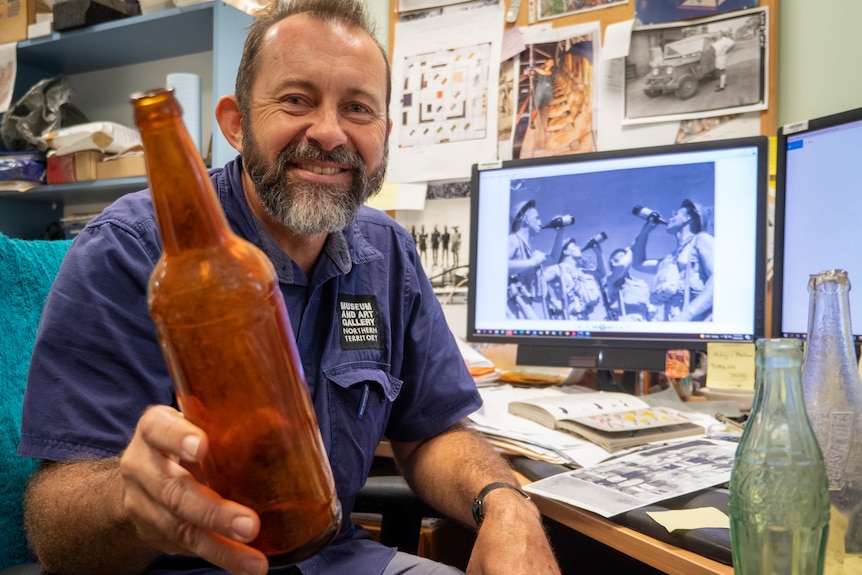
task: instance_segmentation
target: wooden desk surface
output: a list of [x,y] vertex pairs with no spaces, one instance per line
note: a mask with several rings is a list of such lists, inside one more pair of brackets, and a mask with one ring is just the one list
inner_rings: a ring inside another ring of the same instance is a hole
[[598,515],[561,502],[535,495],[531,495],[542,514],[572,529],[670,575],[733,575],[733,568],[700,555],[663,542],[613,522]]
[[[649,536],[613,522],[594,513],[554,500],[535,495],[531,495],[542,514],[576,531],[670,575],[733,575],[733,568],[687,550],[657,540]],[[383,457],[392,457],[391,445],[384,441],[378,448],[376,455]],[[516,471],[517,477],[522,484],[530,483],[529,479]]]

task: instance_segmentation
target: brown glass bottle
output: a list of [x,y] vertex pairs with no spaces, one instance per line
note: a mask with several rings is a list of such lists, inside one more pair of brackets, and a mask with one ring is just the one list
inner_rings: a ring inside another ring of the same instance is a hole
[[136,122],[142,135],[148,176],[164,250],[149,281],[148,302],[183,414],[208,434],[210,449],[201,467],[205,481],[222,496],[249,506],[261,516],[261,534],[250,544],[268,555],[271,567],[295,563],[319,551],[333,539],[341,524],[341,508],[275,271],[270,261],[260,250],[231,231],[204,165],[182,122],[181,111],[172,90],[163,89],[132,96]]

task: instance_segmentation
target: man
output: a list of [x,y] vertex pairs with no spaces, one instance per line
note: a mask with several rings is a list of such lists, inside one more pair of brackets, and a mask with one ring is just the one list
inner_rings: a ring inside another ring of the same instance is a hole
[[[231,227],[266,252],[277,271],[345,516],[341,531],[328,548],[284,573],[344,574],[450,573],[447,567],[383,547],[348,520],[354,499],[368,474],[376,445],[384,434],[390,439],[397,463],[417,494],[437,509],[472,525],[471,504],[485,487],[499,481],[512,485],[487,491],[482,501],[483,516],[468,569],[470,573],[559,573],[534,505],[518,491],[515,476],[482,438],[462,426],[463,418],[481,403],[442,314],[408,233],[385,215],[361,205],[382,183],[387,157],[389,74],[385,50],[374,40],[360,0],[294,0],[251,26],[237,77],[236,94],[219,99],[215,114],[222,132],[242,156],[211,175]],[[55,281],[37,338],[25,402],[20,454],[44,460],[25,497],[25,518],[31,545],[46,571],[68,574],[193,573],[266,574],[266,556],[246,544],[258,533],[260,520],[255,511],[220,496],[196,480],[193,470],[207,452],[207,436],[179,414],[145,299],[147,281],[161,248],[148,191],[125,196],[98,216],[76,238]],[[382,336],[360,349],[340,343],[339,301],[370,301]],[[363,387],[373,391],[360,420],[355,400]]]
[[675,236],[676,245],[672,252],[660,259],[647,259],[646,252],[647,237],[660,222],[652,218],[647,220],[632,245],[633,269],[655,275],[651,289],[650,301],[659,308],[655,319],[662,321],[710,321],[712,317],[713,298],[714,238],[705,228],[703,207],[686,198],[681,205],[667,221],[666,232]]
[[713,43],[713,47],[715,54],[715,67],[719,77],[718,85],[716,86],[715,91],[721,91],[725,90],[727,83],[727,69],[728,53],[735,44],[734,40],[730,36],[730,32],[723,32],[717,40]]
[[[549,255],[532,247],[531,240],[540,234],[544,227],[536,206],[535,200],[518,201],[512,208],[510,230],[507,253],[509,275],[507,301],[507,317],[519,319],[544,319],[548,317],[545,307],[545,293],[546,287],[542,271],[542,267]],[[551,254],[559,254],[561,249],[563,220],[559,215],[549,226],[553,226],[556,232]]]
[[557,264],[544,268],[544,278],[548,286],[548,306],[550,319],[565,319],[588,320],[593,311],[601,300],[601,293],[598,281],[592,273],[598,270],[585,270],[585,261],[581,250],[577,245],[574,238],[568,238],[562,245],[562,253]]
[[[605,280],[607,319],[614,321],[650,321],[655,313],[655,307],[650,302],[650,293],[648,284],[644,281],[631,275],[632,253],[630,248],[617,248],[609,255],[608,264],[610,269]],[[602,257],[600,253],[599,262]]]

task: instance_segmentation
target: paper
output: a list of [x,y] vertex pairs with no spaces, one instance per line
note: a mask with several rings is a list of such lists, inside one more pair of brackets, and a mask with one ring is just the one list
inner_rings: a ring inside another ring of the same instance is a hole
[[401,184],[385,182],[378,193],[371,197],[366,203],[368,206],[383,210],[420,210],[424,209],[426,195],[427,193],[427,183]]
[[497,160],[498,87],[501,47],[503,32],[503,5],[494,5],[435,17],[397,23],[395,27],[395,43],[392,60],[392,86],[397,87],[393,93],[390,111],[393,122],[388,180],[392,182],[413,182],[470,178],[472,164]]
[[629,55],[631,32],[634,22],[632,19],[627,21],[612,23],[608,24],[605,31],[604,42],[601,56],[603,60],[607,60],[625,57]]
[[201,152],[201,141],[202,133],[201,122],[202,118],[201,111],[201,78],[198,74],[184,73],[171,73],[166,75],[166,84],[174,89],[176,99],[181,108],[183,122],[199,153]]
[[524,490],[530,493],[560,501],[598,514],[606,518],[651,504],[725,483],[729,481],[737,443],[700,439],[637,451],[626,456],[601,463],[589,468],[554,475],[525,486]]
[[729,528],[729,517],[719,510],[713,507],[663,511],[649,511],[645,513],[669,532],[677,530],[686,530],[704,528]]
[[706,388],[723,388],[754,389],[755,379],[755,348],[754,343],[731,343],[713,342],[707,344],[707,354],[708,362]]
[[0,45],[0,113],[8,111],[12,101],[12,97],[17,75],[17,42]]
[[140,134],[137,130],[112,122],[91,122],[78,124],[50,132],[43,136],[49,147],[55,151],[57,155],[64,155],[87,150],[93,150],[111,154],[117,154],[142,145]]

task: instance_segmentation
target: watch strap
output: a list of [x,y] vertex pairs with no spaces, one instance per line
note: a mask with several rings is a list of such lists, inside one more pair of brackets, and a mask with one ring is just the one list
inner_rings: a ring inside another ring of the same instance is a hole
[[483,502],[486,495],[495,489],[504,488],[512,489],[517,492],[526,499],[530,500],[530,496],[516,486],[505,482],[492,482],[484,487],[474,499],[472,506],[472,515],[477,527],[481,526],[484,519],[484,515]]

